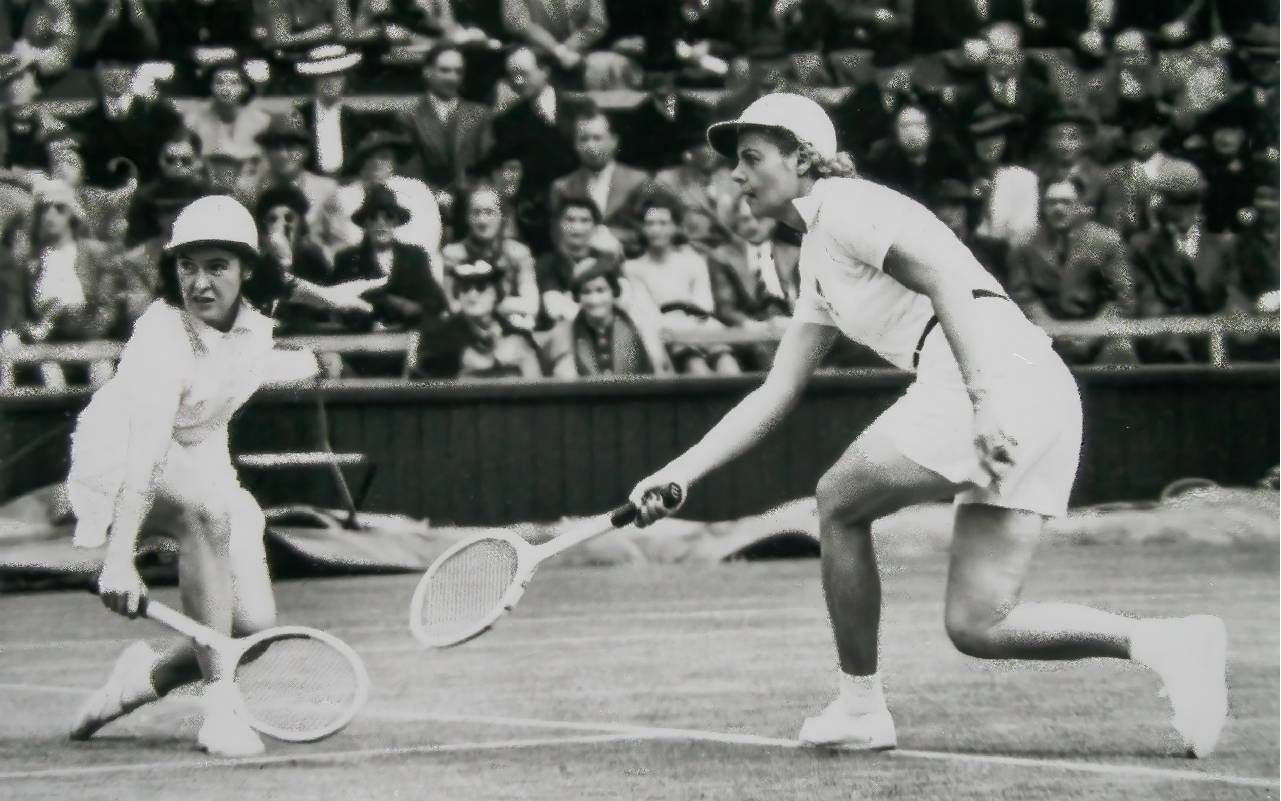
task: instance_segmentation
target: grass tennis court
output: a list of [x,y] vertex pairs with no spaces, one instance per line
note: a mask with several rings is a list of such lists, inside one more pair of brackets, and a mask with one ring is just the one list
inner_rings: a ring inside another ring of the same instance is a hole
[[[566,568],[541,570],[520,607],[483,638],[450,651],[422,651],[407,631],[406,610],[415,575],[288,581],[276,585],[282,621],[328,628],[363,654],[374,684],[369,705],[349,728],[327,741],[299,747],[270,742],[265,758],[211,761],[195,750],[191,699],[169,698],[110,726],[88,743],[70,743],[63,732],[83,692],[101,680],[124,642],[134,637],[163,638],[160,626],[115,618],[82,592],[0,596],[0,798],[24,799],[538,799],[1061,799],[1065,798],[1194,799],[1278,798],[1278,550],[1150,545],[1044,549],[1030,581],[1029,599],[1054,596],[1149,614],[1213,612],[1228,623],[1231,716],[1217,755],[1201,763],[1178,756],[1155,678],[1128,664],[1101,661],[1048,665],[981,663],[953,652],[941,628],[943,553],[883,559],[885,603],[882,669],[899,730],[900,750],[889,754],[841,754],[797,749],[791,744],[802,719],[828,702],[834,685],[834,656],[814,560],[738,563],[714,567]],[[156,595],[176,604],[172,588]]]

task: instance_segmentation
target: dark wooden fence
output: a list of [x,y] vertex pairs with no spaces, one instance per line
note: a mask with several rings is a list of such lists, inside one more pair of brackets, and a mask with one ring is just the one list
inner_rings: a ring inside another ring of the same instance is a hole
[[[274,390],[260,394],[233,426],[233,446],[239,451],[316,448],[316,396],[325,399],[334,449],[366,452],[379,468],[365,508],[465,524],[506,522],[599,512],[619,502],[633,483],[690,444],[760,379],[742,378],[464,385],[384,383],[325,387],[305,392]],[[1278,461],[1278,369],[1270,366],[1229,368],[1147,368],[1122,372],[1089,368],[1077,372],[1085,403],[1086,429],[1082,466],[1074,495],[1074,504],[1155,497],[1166,483],[1179,477],[1202,476],[1226,484],[1252,484]],[[908,376],[891,370],[817,375],[800,406],[763,445],[698,487],[686,512],[695,518],[722,519],[758,511],[778,502],[811,493],[819,475],[863,428],[903,390]],[[83,391],[65,394],[0,398],[0,462],[65,421],[88,400]],[[0,472],[0,497],[6,498],[64,477],[69,434],[63,431]],[[246,481],[266,505],[293,502],[339,505],[326,471],[247,475]]]

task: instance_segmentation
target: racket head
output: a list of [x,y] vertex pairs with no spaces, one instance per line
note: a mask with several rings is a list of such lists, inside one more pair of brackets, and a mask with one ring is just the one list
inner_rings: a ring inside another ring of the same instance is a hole
[[241,710],[252,727],[265,735],[287,742],[313,742],[335,734],[351,722],[367,701],[370,683],[363,660],[349,645],[327,632],[304,626],[283,626],[269,629],[246,638],[236,661],[234,680],[241,702]]
[[441,648],[459,645],[481,635],[517,603],[523,594],[535,563],[533,548],[521,537],[506,532],[496,531],[465,539],[453,545],[436,559],[421,578],[411,599],[410,612],[410,627],[416,639],[427,647]]

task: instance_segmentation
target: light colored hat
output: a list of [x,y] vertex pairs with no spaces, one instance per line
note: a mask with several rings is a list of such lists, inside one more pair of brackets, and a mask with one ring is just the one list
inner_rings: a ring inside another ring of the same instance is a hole
[[177,248],[198,243],[213,243],[227,245],[255,254],[259,253],[259,238],[256,224],[250,211],[234,198],[224,195],[212,195],[197,199],[183,208],[174,221],[171,238],[164,248],[165,252],[171,252]]
[[74,217],[82,221],[86,220],[86,213],[74,189],[64,181],[57,179],[39,180],[33,188],[33,199],[36,206],[42,205],[61,204],[66,206]]
[[341,44],[328,44],[313,48],[307,52],[307,59],[297,62],[295,68],[298,74],[309,76],[318,76],[339,73],[355,67],[362,59],[362,53],[350,51]]
[[740,131],[745,128],[770,128],[786,131],[798,141],[810,144],[819,156],[826,159],[834,157],[837,152],[836,130],[826,112],[816,102],[800,95],[789,93],[773,93],[762,97],[751,104],[737,120],[715,123],[707,130],[707,140],[718,153],[730,159],[736,158],[737,142]]

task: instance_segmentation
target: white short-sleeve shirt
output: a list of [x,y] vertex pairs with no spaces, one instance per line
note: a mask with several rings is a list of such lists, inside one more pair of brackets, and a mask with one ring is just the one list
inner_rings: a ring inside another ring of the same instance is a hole
[[[817,181],[810,194],[793,202],[806,227],[800,251],[800,292],[794,314],[794,320],[837,327],[848,337],[866,346],[898,368],[913,369],[913,355],[934,309],[928,297],[913,291],[883,271],[886,255],[899,237],[946,237],[955,240],[954,234],[924,206],[894,190],[863,179],[828,178]],[[976,288],[1004,295],[1000,285],[970,256],[953,267],[965,271]],[[957,242],[958,253],[968,252]]]

